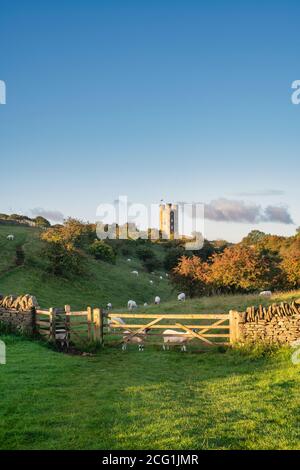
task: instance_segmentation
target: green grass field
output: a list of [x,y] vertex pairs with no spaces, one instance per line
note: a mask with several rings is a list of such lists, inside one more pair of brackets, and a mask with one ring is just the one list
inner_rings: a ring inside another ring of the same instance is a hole
[[[41,342],[2,333],[0,339],[5,342],[7,350],[7,365],[0,365],[0,449],[281,449],[296,449],[300,447],[299,393],[300,381],[300,367],[291,363],[291,350],[284,348],[272,352],[211,349],[181,353],[177,350],[163,351],[158,346],[150,346],[140,353],[133,344],[123,353],[119,347],[106,347],[92,356],[60,354]],[[226,313],[231,309],[244,310],[247,306],[300,298],[300,292],[277,293],[269,301],[254,295],[242,296],[223,296],[190,300],[179,304],[167,280],[159,281],[159,272],[153,277],[143,271],[137,280],[129,274],[132,269],[142,270],[139,260],[133,256],[129,267],[125,257],[119,258],[115,266],[89,259],[89,275],[75,281],[57,279],[46,273],[40,255],[39,231],[30,228],[0,226],[0,291],[4,293],[31,293],[36,295],[42,307],[59,306],[69,303],[75,308],[102,305],[111,300],[117,309],[123,309],[130,296],[142,304],[145,300],[153,304],[138,311],[148,313]],[[16,266],[16,248],[21,246],[25,256],[24,265]],[[154,307],[153,300],[155,294],[161,295],[162,304]],[[7,233],[14,233],[16,237],[12,243],[6,240]],[[155,247],[159,256],[163,256],[162,247]],[[155,280],[153,288],[149,283],[150,278]]]
[[7,365],[0,365],[0,386],[1,394],[0,417],[0,449],[232,449],[295,449],[300,447],[299,407],[300,367],[291,363],[289,350],[283,349],[265,357],[253,354],[245,355],[238,351],[217,352],[212,350],[201,354],[166,352],[150,349],[140,354],[133,346],[124,354],[118,349],[105,349],[93,357],[65,355],[48,349],[45,345],[18,337],[2,336],[7,346]]

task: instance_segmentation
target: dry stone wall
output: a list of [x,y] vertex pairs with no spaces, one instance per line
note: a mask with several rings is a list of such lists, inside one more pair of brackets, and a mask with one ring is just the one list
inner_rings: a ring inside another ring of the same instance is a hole
[[250,307],[244,312],[238,314],[237,321],[237,330],[236,341],[243,343],[252,343],[259,342],[283,344],[289,344],[300,338],[300,299],[291,303],[286,303],[274,304],[268,307],[259,306],[258,308]]
[[30,295],[16,296],[13,295],[4,297],[0,294],[0,321],[3,325],[7,326],[13,330],[19,331],[28,334],[32,334],[34,330],[35,326],[35,310],[38,306],[37,302],[35,297]]

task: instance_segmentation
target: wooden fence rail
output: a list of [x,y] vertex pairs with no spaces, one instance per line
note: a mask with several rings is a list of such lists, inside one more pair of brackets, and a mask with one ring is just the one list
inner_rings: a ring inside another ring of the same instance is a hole
[[227,314],[163,314],[115,313],[105,312],[101,309],[88,307],[85,311],[72,311],[70,306],[66,305],[63,309],[51,308],[47,310],[36,309],[35,314],[35,331],[49,341],[56,342],[69,347],[70,342],[94,343],[105,344],[113,344],[113,337],[119,336],[119,343],[123,341],[126,334],[129,340],[147,331],[146,340],[148,344],[155,336],[156,344],[167,335],[162,336],[163,330],[173,329],[177,332],[171,336],[181,336],[184,332],[192,340],[207,345],[228,345],[238,340],[238,314],[232,311]]

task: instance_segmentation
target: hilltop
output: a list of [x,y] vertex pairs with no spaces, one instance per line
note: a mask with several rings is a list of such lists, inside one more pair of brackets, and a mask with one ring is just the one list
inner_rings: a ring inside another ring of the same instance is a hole
[[[153,302],[154,296],[159,295],[164,302],[175,296],[172,292],[172,287],[163,269],[156,270],[154,275],[150,274],[144,269],[140,260],[137,256],[133,245],[132,253],[125,255],[118,253],[115,265],[98,260],[87,254],[85,258],[86,271],[84,275],[78,276],[68,279],[47,273],[45,263],[41,255],[43,243],[40,239],[41,229],[32,227],[12,225],[0,225],[0,292],[4,294],[12,294],[30,293],[36,296],[41,307],[48,308],[52,306],[62,306],[69,303],[75,309],[85,309],[87,305],[96,306],[102,306],[112,301],[113,306],[121,308],[126,306],[128,299],[132,298],[140,304]],[[158,258],[163,260],[165,252],[163,247],[153,244],[152,249]],[[12,242],[6,238],[8,234],[14,234],[15,238]],[[138,277],[130,273],[136,269],[139,273]],[[153,279],[153,286],[149,283]],[[126,261],[130,258],[131,262]]]

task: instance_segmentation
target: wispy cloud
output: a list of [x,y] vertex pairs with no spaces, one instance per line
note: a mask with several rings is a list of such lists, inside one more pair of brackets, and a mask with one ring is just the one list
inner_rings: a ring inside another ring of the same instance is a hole
[[277,196],[281,196],[285,194],[285,192],[281,190],[277,189],[266,189],[262,190],[259,190],[246,192],[242,192],[236,193],[237,196],[242,197],[258,197]]
[[49,210],[45,209],[38,207],[40,208],[35,208],[30,210],[31,213],[33,217],[41,216],[54,222],[63,222],[64,218],[65,218],[63,214],[59,211],[55,210]]
[[240,200],[218,199],[205,204],[205,218],[209,220],[228,222],[250,223],[273,222],[285,224],[294,224],[287,208],[283,206],[269,206],[264,209],[260,205],[248,203]]

